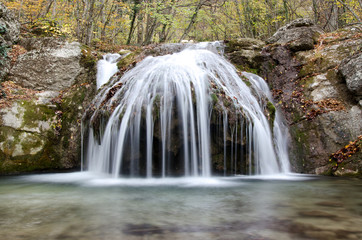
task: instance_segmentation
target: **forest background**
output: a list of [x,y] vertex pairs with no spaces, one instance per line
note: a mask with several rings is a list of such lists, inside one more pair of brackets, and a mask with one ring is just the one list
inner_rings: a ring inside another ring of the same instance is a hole
[[361,23],[362,15],[362,0],[162,0],[45,0],[8,0],[3,3],[15,12],[21,22],[23,34],[27,33],[54,36],[62,36],[71,41],[75,40],[85,44],[94,46],[109,45],[147,45],[153,43],[178,42],[184,39],[198,41],[224,40],[245,37],[256,38],[264,40],[273,35],[277,29],[297,18],[310,18],[326,31],[334,31],[349,24]]

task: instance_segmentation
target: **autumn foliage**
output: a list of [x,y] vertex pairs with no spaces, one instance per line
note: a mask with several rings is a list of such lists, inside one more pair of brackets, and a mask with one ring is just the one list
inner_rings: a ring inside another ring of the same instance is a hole
[[42,35],[50,35],[65,36],[71,40],[76,40],[88,45],[103,42],[117,44],[147,45],[151,43],[178,42],[182,39],[192,39],[198,41],[207,41],[248,37],[264,39],[268,38],[280,27],[298,18],[309,18],[327,31],[332,31],[351,23],[361,22],[362,14],[362,2],[358,0],[259,0],[252,1],[246,0],[124,0],[76,0],[72,1],[64,0],[12,0],[4,2],[8,8],[13,9],[21,22],[24,31],[36,32]]
[[362,144],[362,135],[361,135],[353,142],[351,142],[336,152],[330,155],[329,161],[334,163],[333,170],[336,170],[341,163],[351,157],[355,154],[361,150]]

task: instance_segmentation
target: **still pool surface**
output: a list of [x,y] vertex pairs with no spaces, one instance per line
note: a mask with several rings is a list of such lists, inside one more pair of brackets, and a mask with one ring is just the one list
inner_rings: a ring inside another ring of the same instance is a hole
[[267,240],[300,239],[362,239],[362,179],[343,179],[296,175],[256,178],[238,177],[202,179],[198,178],[162,179],[111,179],[93,176],[88,173],[69,173],[65,174],[54,174],[5,177],[0,178],[0,240],[31,239],[73,239],[77,240],[120,239],[124,240],[133,239],[243,239],[252,240],[263,239]]

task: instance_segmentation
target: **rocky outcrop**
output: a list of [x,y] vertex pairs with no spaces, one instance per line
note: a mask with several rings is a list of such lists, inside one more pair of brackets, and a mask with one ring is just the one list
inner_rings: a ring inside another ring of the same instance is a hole
[[258,70],[260,75],[264,77],[272,87],[275,100],[283,111],[290,128],[291,140],[291,159],[295,172],[340,175],[346,174],[360,176],[362,171],[361,153],[360,149],[343,160],[331,158],[331,155],[355,140],[362,134],[362,111],[359,103],[360,97],[361,71],[361,47],[362,43],[360,26],[352,26],[339,31],[320,35],[315,45],[311,43],[308,48],[299,48],[296,52],[295,43],[304,41],[304,36],[296,34],[296,38],[288,38],[292,35],[287,31],[300,31],[299,27],[308,32],[314,32],[316,27],[311,24],[304,24],[298,26],[299,20],[295,23],[291,23],[277,32],[269,42],[274,42],[274,44],[266,46],[262,52],[263,61]]
[[285,26],[279,29],[271,38],[267,40],[267,43],[278,44],[283,45],[287,45],[290,50],[295,52],[300,51],[309,50],[314,48],[314,44],[317,42],[319,35],[323,32],[319,27],[315,26],[311,20],[307,19],[298,19],[293,21]]
[[[344,59],[340,65],[338,69],[345,81],[346,81],[347,87],[356,97],[357,101],[360,101],[362,98],[362,54],[360,53],[356,53],[356,54],[349,58]],[[360,102],[361,107],[362,106],[362,102]]]
[[227,43],[226,56],[240,69],[248,68],[262,76],[271,86],[277,107],[282,109],[290,130],[291,142],[290,157],[294,172],[346,176],[361,176],[362,170],[362,145],[360,141],[362,133],[361,86],[361,47],[362,43],[361,35],[362,29],[360,25],[351,26],[333,33],[324,33],[309,20],[299,19],[281,28],[267,41],[268,45],[253,49],[256,57],[250,58],[250,62],[245,60],[248,54],[243,53],[243,43],[237,50],[232,41]]
[[265,42],[255,39],[245,38],[241,38],[236,40],[225,41],[226,43],[225,54],[236,66],[239,70],[246,71],[252,71],[258,68],[262,60],[261,55],[261,49],[265,46]]
[[10,50],[12,45],[18,41],[19,37],[20,29],[20,25],[13,14],[6,8],[4,4],[0,2],[0,70],[1,68],[0,75],[0,81],[3,79],[10,69],[10,60],[8,54]]
[[79,168],[80,164],[81,120],[83,111],[89,103],[95,93],[95,65],[96,59],[89,50],[81,48],[80,43],[70,43],[54,38],[36,38],[32,39],[22,39],[17,46],[25,50],[23,54],[19,55],[11,70],[7,81],[2,83],[6,98],[0,100],[0,174],[9,174],[39,171],[56,171]]

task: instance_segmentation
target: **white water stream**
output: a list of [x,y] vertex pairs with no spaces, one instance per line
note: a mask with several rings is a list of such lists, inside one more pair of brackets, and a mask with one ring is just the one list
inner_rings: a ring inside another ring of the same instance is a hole
[[117,64],[117,60],[122,56],[118,54],[107,54],[103,56],[103,59],[98,61],[97,66],[97,89],[98,89],[103,85],[109,81],[110,77],[111,77],[118,71]]
[[[175,175],[190,177],[209,177],[213,174],[212,138],[215,134],[211,130],[214,98],[218,97],[217,101],[223,98],[231,102],[232,108],[224,106],[224,102],[218,103],[222,106],[221,119],[221,131],[219,135],[223,137],[224,172],[269,175],[289,172],[289,162],[287,150],[286,127],[282,124],[280,114],[276,113],[273,132],[265,113],[266,106],[261,99],[272,98],[264,80],[253,74],[243,73],[254,87],[253,91],[244,82],[234,67],[221,56],[217,54],[214,45],[203,43],[170,55],[146,58],[121,78],[99,93],[98,100],[94,105],[98,108],[94,115],[90,117],[90,122],[95,122],[99,112],[107,110],[113,113],[108,117],[103,117],[99,131],[89,124],[87,145],[83,162],[86,170],[93,172],[108,173],[115,177],[123,176],[168,177]],[[97,85],[101,86],[116,72],[114,68],[116,63],[102,59],[98,65]],[[105,104],[101,104],[113,89],[118,89],[115,93]],[[264,96],[254,96],[252,91]],[[160,159],[155,159],[156,152]],[[122,88],[115,88],[121,84]],[[241,169],[243,165],[246,169]]]

